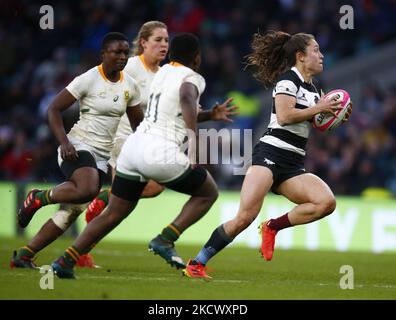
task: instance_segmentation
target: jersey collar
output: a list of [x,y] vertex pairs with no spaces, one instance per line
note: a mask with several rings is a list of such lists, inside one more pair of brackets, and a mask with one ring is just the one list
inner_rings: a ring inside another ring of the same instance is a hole
[[178,62],[172,61],[169,63],[171,66],[177,67],[184,66],[184,65]]
[[291,69],[293,71],[294,71],[302,82],[306,82],[305,81],[302,75],[299,71],[294,65]]
[[[148,66],[145,61],[144,56],[142,53],[140,56],[139,54],[139,58],[143,65],[147,72],[148,71],[154,73]],[[159,68],[157,66],[157,72]]]
[[[103,69],[103,65],[102,64],[98,66],[98,69],[101,75],[105,81],[106,81],[113,82],[109,80],[106,76]],[[122,82],[124,77],[123,75],[123,71],[120,71],[120,77],[119,82]]]

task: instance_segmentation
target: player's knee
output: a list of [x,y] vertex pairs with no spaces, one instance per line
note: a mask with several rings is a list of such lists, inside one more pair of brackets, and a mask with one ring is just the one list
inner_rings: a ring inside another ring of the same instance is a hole
[[52,220],[57,227],[64,231],[66,231],[70,226],[77,218],[81,212],[80,212],[73,210],[59,210],[53,215]]
[[158,184],[148,184],[143,191],[141,197],[144,198],[150,198],[158,196],[159,194],[163,192],[165,188],[162,186]]
[[68,203],[61,203],[59,209],[62,210],[72,213],[74,215],[78,216],[87,208],[87,204],[89,204],[85,202],[85,203],[78,204]]
[[81,204],[92,201],[98,194],[100,190],[98,186],[88,186],[90,187],[82,188],[78,195],[78,200],[75,202]]
[[206,203],[210,206],[214,204],[214,203],[217,199],[219,194],[217,188],[213,188],[210,190],[208,190],[204,196],[200,197],[201,201]]
[[203,202],[210,204],[210,205],[214,203],[217,199],[219,195],[217,187],[215,184],[208,184],[210,185],[203,186],[192,196],[198,197]]
[[336,206],[336,200],[334,196],[329,196],[320,204],[318,212],[319,217],[321,218],[331,214],[335,210]]
[[208,196],[209,200],[209,202],[210,200],[212,204],[213,203],[218,199],[219,193],[217,187],[213,187],[213,188]]
[[326,215],[328,215],[334,212],[336,208],[336,200],[334,196],[330,197],[327,203],[327,206]]

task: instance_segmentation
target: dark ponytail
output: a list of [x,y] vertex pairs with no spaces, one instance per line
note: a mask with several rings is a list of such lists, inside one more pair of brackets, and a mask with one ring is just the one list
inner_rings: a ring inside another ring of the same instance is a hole
[[296,64],[296,52],[304,52],[309,43],[314,38],[311,34],[300,33],[293,35],[280,31],[270,31],[263,35],[257,33],[253,35],[253,40],[251,45],[253,52],[247,56],[247,65],[256,67],[256,71],[253,76],[263,83],[265,87],[269,87],[273,85],[280,74],[289,69]]

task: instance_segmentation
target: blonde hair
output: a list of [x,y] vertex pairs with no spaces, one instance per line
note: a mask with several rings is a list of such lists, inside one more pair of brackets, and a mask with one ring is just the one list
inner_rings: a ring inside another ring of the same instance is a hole
[[141,27],[136,38],[134,39],[133,43],[132,56],[140,55],[142,54],[144,50],[141,44],[141,40],[143,39],[147,41],[149,37],[153,34],[154,30],[158,28],[162,28],[167,30],[167,26],[162,22],[158,21],[149,21],[145,23],[141,26]]

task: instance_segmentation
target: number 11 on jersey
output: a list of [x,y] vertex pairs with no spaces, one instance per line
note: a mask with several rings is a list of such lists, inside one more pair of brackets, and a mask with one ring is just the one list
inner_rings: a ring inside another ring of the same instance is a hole
[[[155,123],[157,121],[158,107],[159,101],[161,94],[162,93],[158,93],[154,98],[155,102],[154,101],[155,105],[154,108],[152,105],[153,101],[153,97],[154,93],[152,93],[149,98],[149,100],[147,110],[145,116],[145,118]],[[153,110],[153,111],[150,110],[154,109]]]

